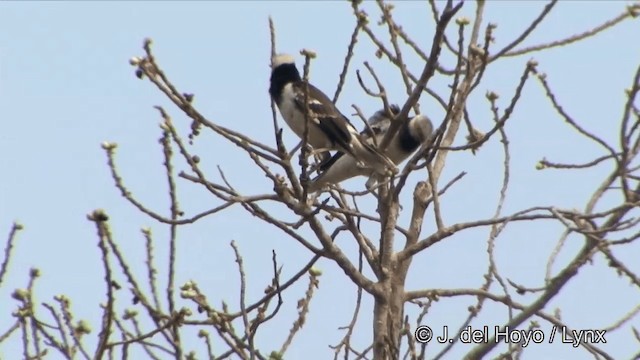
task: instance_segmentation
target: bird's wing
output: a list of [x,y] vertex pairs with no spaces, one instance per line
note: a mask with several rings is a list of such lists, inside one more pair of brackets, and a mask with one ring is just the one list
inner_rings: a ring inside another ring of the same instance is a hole
[[[389,126],[389,122],[386,120],[386,126],[384,122],[380,122],[372,125],[362,130],[360,133],[363,140],[372,145],[375,145],[373,139],[375,139],[375,143],[379,143],[386,132]],[[344,156],[345,156],[344,152],[337,151],[331,158],[323,162],[319,167],[319,171],[327,171],[331,167]]]
[[[328,97],[318,89],[312,85],[308,83],[308,107],[312,121],[329,137],[331,141],[345,149],[349,149],[352,133],[356,131],[346,118],[337,109]],[[305,83],[301,81],[293,84],[293,88],[295,93],[295,105],[303,114],[305,111],[304,99],[305,101],[304,89]]]
[[[369,126],[365,127],[360,133],[362,139],[373,145],[374,143],[373,139],[375,138],[378,144],[390,126],[391,122],[383,109],[381,109],[368,119]],[[326,171],[344,156],[343,152],[338,151],[329,159],[321,164],[319,168],[320,172]],[[400,111],[397,105],[391,105],[391,109],[392,113],[396,114]]]
[[378,123],[367,126],[360,133],[361,137],[369,142],[369,138],[370,139],[374,137],[379,137],[380,135],[385,133],[387,128],[388,128],[388,124],[386,127],[383,123]]
[[[379,126],[383,126],[388,128],[392,119],[387,113],[384,108],[377,111],[367,120],[368,124],[372,127]],[[400,111],[399,106],[395,104],[391,104],[389,107],[389,111],[391,112],[392,117],[398,115]]]
[[353,156],[359,162],[363,162],[374,168],[377,173],[385,173],[387,168],[396,171],[394,163],[383,154],[374,146],[365,141],[349,121],[335,106],[327,96],[311,84],[308,84],[307,104],[305,104],[305,84],[303,81],[293,82],[292,86],[294,93],[294,104],[303,115],[308,107],[313,123],[321,130],[332,145],[334,149],[347,152]]
[[329,160],[322,162],[318,168],[318,171],[321,173],[326,171],[336,163],[339,159],[345,155],[342,151],[337,151]]
[[[391,124],[392,120],[387,113],[384,108],[375,112],[367,121],[368,125],[361,133],[364,139],[369,139],[374,136],[377,139],[382,137],[388,130]],[[391,104],[389,107],[392,116],[396,116],[400,112],[399,106],[395,104]],[[369,132],[369,128],[371,129],[373,133]]]
[[324,171],[320,173],[317,177],[313,179],[308,188],[309,192],[314,192],[318,191],[325,186],[329,184],[337,184],[345,180],[361,175],[369,175],[372,171],[371,169],[363,168],[358,166],[355,159],[352,156],[339,152],[331,158],[331,165]]

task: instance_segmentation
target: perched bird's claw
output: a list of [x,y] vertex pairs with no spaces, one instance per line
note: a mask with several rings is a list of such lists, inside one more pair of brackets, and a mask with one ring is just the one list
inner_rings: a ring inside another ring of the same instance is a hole
[[306,202],[307,206],[311,207],[315,205],[317,199],[320,195],[320,192],[317,192],[313,194],[309,194],[306,200]]
[[[324,185],[335,184],[355,176],[373,174],[376,182],[383,183],[398,174],[398,165],[427,141],[433,132],[433,125],[426,116],[418,114],[403,124],[386,148],[382,150],[377,148],[401,109],[396,105],[377,111],[368,121],[367,131],[358,132],[327,96],[314,86],[303,80],[296,66],[294,57],[287,54],[277,54],[272,59],[269,94],[278,107],[283,118],[289,127],[307,146],[302,153],[306,155],[320,155],[322,159],[314,164],[305,163],[312,172],[317,172],[318,176],[306,185],[308,190],[322,193]],[[330,151],[337,151],[332,156]],[[277,189],[284,193],[284,189]]]
[[377,182],[378,182],[376,177],[375,174],[372,174],[369,178],[365,184],[366,189],[370,191],[372,191],[377,184]]
[[309,153],[309,155],[316,156],[321,156],[323,153],[328,152],[333,149],[327,148],[313,148]]

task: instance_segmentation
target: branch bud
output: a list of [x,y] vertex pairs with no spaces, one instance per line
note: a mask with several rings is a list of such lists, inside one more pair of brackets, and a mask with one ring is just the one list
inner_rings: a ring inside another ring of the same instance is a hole
[[112,150],[116,148],[117,148],[117,143],[105,141],[103,143],[102,141],[101,147],[105,150]]
[[268,360],[283,360],[284,358],[282,353],[276,351],[272,351],[269,355],[269,356]]
[[366,12],[364,11],[359,11],[356,16],[357,16],[358,24],[362,26],[367,25],[369,21],[368,20],[368,16]]
[[88,334],[91,333],[91,329],[88,323],[84,320],[79,320],[74,330],[78,335]]
[[470,148],[472,152],[474,156],[481,145],[482,144],[474,144],[485,137],[484,133],[474,128],[472,128],[470,133],[466,136],[466,139],[469,145],[472,144]]
[[179,311],[179,313],[183,316],[187,317],[192,315],[192,310],[186,307],[182,307]]
[[197,296],[197,292],[193,290],[184,290],[180,292],[180,296],[184,299],[193,299]]
[[300,54],[311,59],[315,59],[317,56],[316,52],[315,52],[312,50],[306,49],[302,49],[300,52]]
[[134,310],[128,309],[126,309],[123,316],[123,319],[126,320],[136,317],[138,314],[138,312]]
[[70,304],[70,299],[64,295],[56,295],[55,297],[54,295],[54,300],[55,300],[59,302],[64,306],[62,307],[68,307]]
[[104,222],[109,220],[108,216],[104,210],[102,209],[97,209],[87,215],[88,220],[96,222]]
[[25,301],[28,299],[29,295],[29,291],[26,289],[17,289],[12,293],[11,297],[15,299],[21,301]]
[[456,20],[456,24],[460,26],[465,26],[469,24],[470,24],[470,19],[466,17],[462,16],[463,17],[458,17]]
[[135,56],[137,57],[131,57],[129,61],[130,65],[134,66],[138,66],[143,60],[142,58]]
[[475,56],[485,56],[485,50],[481,47],[477,45],[470,45],[469,48],[470,53]]
[[191,280],[190,280],[185,283],[185,284],[180,287],[180,289],[185,291],[190,290],[194,288],[194,282]]
[[311,276],[318,277],[322,275],[322,271],[320,269],[313,267],[309,270],[309,273]]

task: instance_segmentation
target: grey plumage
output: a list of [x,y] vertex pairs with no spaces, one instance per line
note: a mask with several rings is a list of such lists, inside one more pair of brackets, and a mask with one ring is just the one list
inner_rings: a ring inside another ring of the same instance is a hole
[[[335,150],[348,153],[357,159],[356,165],[374,169],[377,173],[384,174],[388,170],[397,171],[392,161],[382,154],[374,147],[363,140],[358,132],[344,115],[339,111],[328,97],[313,85],[307,84],[308,91],[307,95],[309,115],[308,134],[308,144],[319,152],[331,150]],[[283,118],[290,128],[300,139],[304,139],[305,121],[305,85],[295,65],[294,58],[286,54],[281,54],[273,57],[269,92],[278,107]]]
[[[433,131],[433,126],[430,120],[425,115],[416,115],[400,127],[384,153],[394,164],[399,165],[418,149],[431,135]],[[311,182],[308,189],[311,193],[317,191],[329,184],[336,184],[353,177],[360,176],[369,176],[370,180],[366,183],[368,188],[376,183],[376,177],[370,169],[355,167],[355,160],[349,154],[337,153],[323,167],[324,171]],[[361,133],[368,143],[380,144],[391,124],[391,120],[383,109],[378,111],[367,120],[373,133],[366,129]],[[396,105],[391,105],[391,111],[394,115],[400,112]]]

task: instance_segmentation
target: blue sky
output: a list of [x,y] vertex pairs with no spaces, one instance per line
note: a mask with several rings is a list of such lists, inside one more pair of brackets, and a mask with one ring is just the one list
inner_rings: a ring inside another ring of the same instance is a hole
[[[98,305],[104,296],[96,231],[85,215],[98,207],[110,214],[113,233],[141,277],[144,273],[144,241],[139,228],[150,226],[157,242],[158,262],[166,259],[168,229],[141,214],[114,188],[101,142],[116,141],[118,168],[132,194],[150,208],[167,215],[169,207],[159,139],[161,120],[153,105],[163,105],[185,135],[191,122],[149,83],[136,78],[128,59],[142,54],[142,39],[151,36],[159,63],[180,91],[195,93],[195,106],[212,121],[274,146],[268,85],[270,51],[268,17],[272,16],[276,26],[278,51],[296,54],[306,47],[317,52],[310,74],[315,85],[333,95],[354,21],[348,2],[148,2],[3,2],[0,6],[0,166],[4,174],[0,187],[0,234],[7,234],[14,219],[27,227],[20,235],[8,277],[0,290],[0,315],[0,332],[10,323],[11,291],[26,284],[29,267],[39,267],[43,273],[36,290],[37,301],[51,301],[52,295],[68,294],[78,318],[88,319],[98,329]],[[468,103],[474,126],[485,132],[493,126],[485,91],[500,93],[499,105],[505,109],[527,61],[535,57],[566,111],[592,132],[615,144],[625,95],[640,60],[639,23],[631,20],[581,43],[495,62]],[[583,209],[589,196],[611,168],[611,164],[580,172],[536,171],[535,164],[544,157],[557,162],[585,162],[603,154],[602,149],[577,135],[555,114],[537,81],[531,78],[511,120],[507,124],[512,160],[511,186],[505,214],[536,205]],[[177,285],[193,278],[216,306],[222,299],[237,305],[238,277],[230,241],[236,240],[248,266],[249,298],[259,298],[270,277],[272,249],[276,251],[286,279],[312,258],[302,246],[244,212],[239,206],[180,230]],[[545,311],[561,307],[563,321],[577,329],[605,327],[639,304],[639,293],[599,258],[576,277]],[[441,185],[464,170],[468,173],[442,200],[446,224],[492,217],[502,175],[502,147],[496,136],[474,156],[467,151],[449,154]],[[488,228],[459,233],[415,258],[407,289],[479,287],[487,267],[486,244]],[[349,322],[355,290],[336,264],[323,260],[318,265],[324,273],[305,326],[287,356],[296,359],[310,353],[326,359],[343,334],[337,328]],[[499,269],[512,281],[534,287],[543,285],[546,261],[563,229],[556,223],[542,222],[509,226],[498,240],[496,255]],[[216,166],[221,166],[230,182],[246,195],[272,191],[272,187],[246,155],[208,131],[203,133],[192,148],[202,159],[201,165],[213,180],[220,181]],[[590,29],[624,11],[626,2],[561,2],[522,46],[551,41]],[[358,42],[353,67],[337,106],[347,114],[355,103],[368,115],[381,106],[358,87],[354,72],[367,60],[377,69],[393,101],[403,103],[406,96],[396,68],[374,56],[375,48],[364,35]],[[539,13],[545,2],[488,2],[484,21],[496,23],[494,50],[510,42]],[[429,48],[433,33],[431,14],[426,2],[397,2],[394,16],[423,48]],[[283,342],[306,286],[305,280],[285,294],[286,305],[280,318],[266,325],[258,341],[267,352]],[[425,322],[431,325],[457,327],[475,298],[438,301]],[[629,358],[639,347],[630,332],[630,326],[640,327],[640,320],[634,318],[601,347],[617,358]],[[180,203],[187,214],[195,214],[218,204],[201,189],[180,179]],[[530,346],[523,359],[583,359],[586,352],[557,343]],[[500,325],[506,315],[505,308],[490,304],[472,326]],[[362,348],[369,344],[371,319],[365,309],[354,342]],[[410,214],[411,188],[426,175],[418,172],[410,178],[400,222],[405,225]],[[640,253],[637,244],[615,254],[637,272]],[[423,97],[420,108],[439,124],[445,114],[432,99]],[[575,236],[560,254],[556,270],[573,256],[583,241]],[[21,345],[15,340],[0,348],[0,357],[14,358]],[[445,97],[450,79],[436,75],[430,85]],[[375,25],[379,15],[373,2],[365,5],[378,34],[385,37],[386,29]],[[356,261],[358,252],[351,239],[343,238],[339,245]],[[407,55],[409,69],[418,74],[424,64]],[[476,8],[470,1],[459,13],[472,19]],[[355,179],[343,184],[350,189],[361,189],[366,179]],[[423,237],[434,231],[432,216],[423,225]],[[287,128],[284,141],[290,148],[298,142]],[[280,217],[293,218],[284,209],[271,207]],[[131,306],[127,296],[120,297],[119,309]],[[459,346],[452,359],[468,351],[470,346]],[[442,63],[451,69],[453,58],[445,56]],[[184,161],[177,161],[177,170],[188,170]],[[186,346],[201,350],[202,345],[194,341]],[[464,129],[454,143],[464,143]],[[375,237],[375,226],[364,230]],[[533,298],[519,297],[524,304]],[[371,298],[363,303],[370,310]]]

